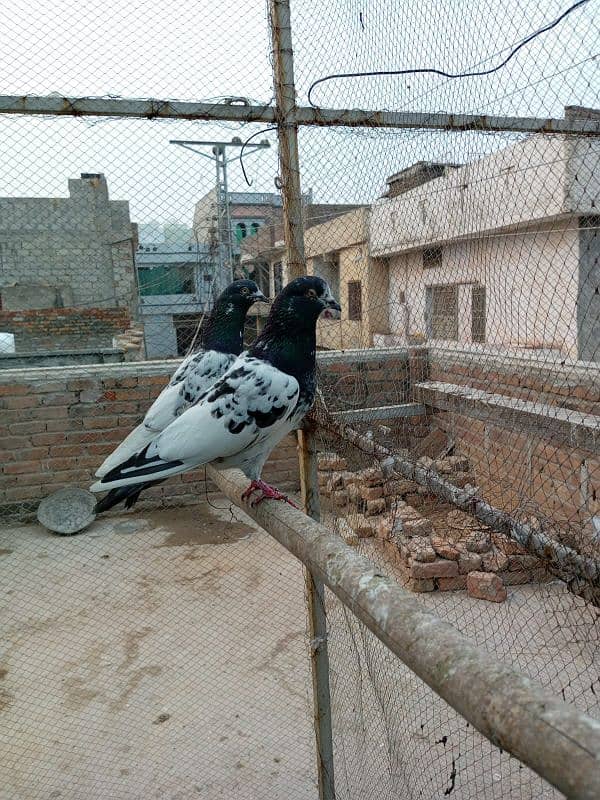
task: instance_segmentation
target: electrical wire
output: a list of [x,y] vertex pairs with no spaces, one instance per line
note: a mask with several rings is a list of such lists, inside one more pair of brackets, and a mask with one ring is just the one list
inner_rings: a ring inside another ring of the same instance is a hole
[[382,70],[348,73],[339,73],[326,76],[313,82],[308,90],[307,101],[314,108],[320,107],[312,101],[312,92],[319,85],[332,80],[368,77],[419,74],[433,74],[452,79],[484,76],[492,74],[500,70],[526,45],[542,34],[554,28],[564,19],[573,12],[591,0],[579,0],[568,8],[556,19],[529,35],[518,44],[501,63],[494,67],[485,70],[457,73],[451,73],[435,68],[416,68],[396,70]]
[[243,161],[243,156],[245,148],[249,144],[251,140],[260,135],[266,133],[277,130],[277,126],[273,126],[257,131],[245,140],[240,150],[239,158],[240,164],[242,170],[243,176],[248,186],[252,186],[252,181],[248,179],[248,178]]

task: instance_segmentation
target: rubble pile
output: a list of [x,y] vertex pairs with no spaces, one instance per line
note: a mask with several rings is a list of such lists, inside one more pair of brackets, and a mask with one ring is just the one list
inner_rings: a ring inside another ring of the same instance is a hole
[[[378,467],[349,471],[346,459],[334,453],[321,453],[318,458],[318,477],[321,496],[327,499],[338,520],[338,530],[348,544],[355,545],[363,538],[372,538],[381,546],[409,589],[416,592],[466,590],[473,597],[499,602],[506,599],[506,586],[544,581],[547,576],[539,560],[511,539],[490,529],[474,518],[456,509],[435,514],[435,523],[422,512],[425,505],[431,508],[435,498],[415,482],[397,477],[387,478]],[[475,482],[468,459],[462,456],[448,456],[435,461],[425,457],[419,460],[422,465],[444,476],[453,484],[463,487],[473,486]]]

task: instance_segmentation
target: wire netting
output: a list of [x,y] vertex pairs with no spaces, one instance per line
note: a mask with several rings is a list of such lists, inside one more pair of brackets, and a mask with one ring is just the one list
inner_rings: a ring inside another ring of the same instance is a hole
[[[556,561],[506,535],[506,527],[489,525],[465,512],[465,498],[484,501],[521,523],[598,564],[598,441],[583,430],[598,429],[598,359],[600,310],[597,305],[598,223],[598,139],[565,135],[381,129],[374,118],[372,128],[301,129],[301,163],[306,171],[318,163],[336,197],[364,200],[365,208],[305,233],[308,268],[330,280],[342,297],[342,320],[320,322],[320,345],[347,353],[322,355],[317,430],[321,450],[319,484],[326,517],[340,534],[408,588],[431,609],[501,659],[511,663],[562,698],[597,718],[598,609],[567,589]],[[490,744],[395,659],[334,597],[328,595],[336,789],[339,797],[553,797],[558,794],[532,772]],[[333,79],[314,87],[310,99],[320,106],[533,117],[597,118],[598,91],[595,43],[584,31],[596,24],[591,6],[535,42],[494,75],[453,80],[427,74]],[[429,6],[385,4],[344,13],[330,4],[321,8],[321,35],[340,41],[340,48],[325,48],[319,75],[419,67],[463,73],[491,67],[559,8],[535,3],[458,10],[455,4]],[[303,36],[296,51],[297,88],[303,99],[315,78],[313,38]],[[459,507],[431,490],[441,482],[453,488]],[[481,586],[493,584],[495,604],[475,599]],[[396,456],[410,470],[390,469],[389,454]],[[385,449],[374,459],[373,444]],[[311,28],[310,14],[300,22]]]
[[[297,105],[340,109],[339,125],[301,125],[299,139],[306,268],[326,279],[342,305],[341,319],[321,319],[317,330],[319,393],[316,412],[321,502],[324,520],[445,620],[579,709],[598,718],[598,538],[600,534],[600,238],[598,134],[537,132],[531,118],[600,125],[597,3],[579,3],[554,27],[531,38],[570,9],[557,0],[415,3],[297,2],[291,3]],[[99,464],[140,420],[182,357],[198,346],[201,325],[219,292],[233,277],[252,277],[272,298],[289,279],[276,123],[86,117],[69,116],[0,113],[5,158],[0,165],[0,379],[5,456],[0,514],[6,522],[6,651],[0,666],[0,708],[9,721],[5,763],[14,771],[8,797],[312,796],[316,779],[302,576],[298,563],[260,533],[239,540],[224,505],[213,517],[197,503],[217,502],[202,470],[147,490],[130,519],[107,518],[78,539],[50,540],[11,525],[31,519],[41,499],[64,486],[88,487]],[[1,95],[160,99],[159,105],[176,100],[270,109],[275,105],[268,3],[178,4],[175,15],[156,2],[99,5],[41,2],[35,15],[20,2],[7,9],[0,37]],[[556,797],[557,791],[486,740],[407,669],[334,596],[326,593],[336,797]],[[266,476],[283,489],[298,490],[295,444],[290,438],[272,457]],[[502,126],[478,123],[438,127],[435,114],[504,117]],[[377,111],[421,113],[421,127],[389,127]],[[247,316],[246,344],[260,331],[268,310],[256,305]],[[230,532],[215,543],[185,534],[198,525]],[[365,110],[366,125],[343,125],[343,114]]]

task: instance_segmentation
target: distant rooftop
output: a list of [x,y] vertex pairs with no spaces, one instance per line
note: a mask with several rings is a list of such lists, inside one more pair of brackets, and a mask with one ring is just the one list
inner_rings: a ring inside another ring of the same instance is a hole
[[419,161],[387,178],[388,190],[385,196],[390,197],[395,197],[430,181],[447,174],[451,170],[459,168],[460,164],[452,163],[425,161]]
[[186,261],[196,261],[199,256],[204,257],[208,257],[209,253],[209,247],[204,244],[191,244],[187,245],[179,243],[172,244],[160,243],[155,244],[139,245],[135,252],[135,261],[138,266],[155,264],[180,263]]

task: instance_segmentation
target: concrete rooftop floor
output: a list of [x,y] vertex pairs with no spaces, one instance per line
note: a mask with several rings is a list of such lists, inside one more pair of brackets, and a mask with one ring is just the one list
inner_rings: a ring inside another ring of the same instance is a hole
[[[239,511],[222,499],[210,505],[101,518],[78,537],[57,537],[32,524],[0,530],[0,800],[134,800],[206,798],[309,800],[317,797],[312,721],[312,705],[302,570],[294,558]],[[338,795],[342,798],[443,798],[456,763],[455,799],[484,798],[536,800],[560,795],[482,737],[329,597],[329,638]],[[599,718],[597,682],[600,646],[599,618],[556,583],[510,588],[508,601],[500,605],[474,600],[459,592],[420,594],[419,599],[499,658],[506,659],[568,701]],[[386,571],[391,571],[368,539],[360,545]]]
[[221,511],[206,506],[99,519],[78,537],[57,537],[34,525],[4,529],[0,534],[0,639],[0,797],[4,800],[123,798],[289,798],[299,800],[316,797],[309,667],[301,567],[285,550],[238,511],[233,521],[226,501],[220,500]]

